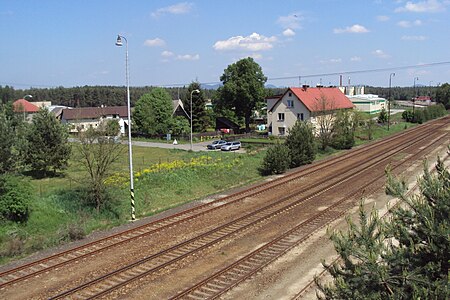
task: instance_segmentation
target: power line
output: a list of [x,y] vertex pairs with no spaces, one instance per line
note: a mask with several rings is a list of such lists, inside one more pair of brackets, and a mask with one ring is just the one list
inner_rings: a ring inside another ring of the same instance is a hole
[[[403,66],[386,68],[368,69],[359,70],[351,71],[346,71],[326,73],[310,74],[293,76],[268,78],[267,81],[285,80],[289,80],[302,78],[309,78],[340,75],[357,74],[370,73],[381,72],[401,70],[413,68],[420,68],[433,67],[437,66],[450,64],[450,61],[445,61],[443,62],[439,62],[422,64]],[[60,86],[55,86],[39,84],[12,83],[0,82],[0,85],[17,86],[24,86],[46,88],[56,88]],[[178,87],[187,86],[191,83],[171,83],[173,84],[150,85],[148,86],[169,87]],[[199,84],[206,85],[210,85],[221,84],[222,82],[218,81],[216,82],[204,82]]]
[[350,74],[356,74],[367,73],[378,72],[391,71],[407,69],[412,68],[417,68],[430,67],[448,64],[450,64],[450,60],[445,62],[441,62],[422,64],[397,67],[385,68],[371,69],[352,71],[346,71],[329,73],[302,75],[283,77],[270,78],[269,77],[267,81],[292,79],[298,79],[299,77],[304,78],[318,77],[325,76],[343,75]]

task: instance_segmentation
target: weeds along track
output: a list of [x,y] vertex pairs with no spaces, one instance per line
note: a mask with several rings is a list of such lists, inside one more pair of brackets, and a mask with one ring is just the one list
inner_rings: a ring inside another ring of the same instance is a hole
[[[326,169],[333,168],[333,172],[342,174],[356,168],[358,163],[373,158],[381,159],[382,155],[394,155],[397,148],[406,149],[412,143],[419,146],[421,141],[428,138],[436,132],[436,128],[448,124],[448,117],[419,126],[370,145],[352,150],[341,156],[325,160],[301,169],[283,177],[255,186],[251,188],[184,211],[162,219],[101,239],[92,242],[16,268],[0,273],[0,288],[4,288],[15,283],[73,262],[139,238],[145,237],[159,231],[193,219],[220,209],[249,197],[253,197],[265,193],[270,193],[271,189],[281,188],[287,183],[311,174],[322,172]],[[295,191],[291,194],[297,194],[309,190],[326,190],[323,180]],[[343,163],[350,158],[356,163],[347,165]],[[362,168],[369,168],[368,164],[361,167]],[[273,207],[272,210],[282,209]],[[337,184],[338,180],[332,180]],[[281,203],[285,201],[277,200]]]
[[[51,299],[71,298],[86,299],[104,296],[144,276],[155,275],[163,269],[176,269],[179,263],[188,257],[199,256],[203,250],[214,246],[225,240],[233,239],[267,223],[270,219],[279,218],[295,210],[307,211],[314,214],[290,230],[221,271],[190,289],[175,296],[179,298],[202,299],[216,297],[247,278],[302,241],[315,231],[344,214],[348,209],[354,206],[354,198],[360,193],[360,187],[349,188],[348,182],[355,179],[362,180],[369,189],[376,189],[370,184],[384,176],[384,167],[390,162],[393,155],[407,150],[412,154],[403,159],[393,162],[392,169],[396,169],[414,160],[419,156],[442,142],[448,134],[437,131],[435,125],[421,127],[424,131],[420,130],[411,132],[409,136],[400,135],[389,144],[382,144],[378,146],[382,151],[376,151],[377,155],[370,160],[364,156],[334,174],[334,178],[319,183],[313,188],[309,187],[301,193],[295,192],[285,196],[274,202],[250,212],[227,223],[216,227],[206,232],[156,253],[135,261],[114,271],[60,293]],[[332,202],[324,196],[327,192],[337,196]],[[314,208],[318,206],[326,206],[327,208],[319,212]]]

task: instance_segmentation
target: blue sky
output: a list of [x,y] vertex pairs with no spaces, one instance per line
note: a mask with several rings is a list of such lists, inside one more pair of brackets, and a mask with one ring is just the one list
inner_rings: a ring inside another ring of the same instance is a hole
[[372,85],[389,86],[389,73],[396,72],[392,86],[412,86],[417,76],[416,84],[433,85],[450,81],[450,63],[428,67],[413,67],[418,65],[441,62],[450,62],[450,0],[357,0],[336,1],[330,0],[285,0],[281,1],[257,0],[142,1],[94,0],[0,0],[0,26],[3,40],[0,50],[0,85],[10,85],[16,88],[97,85],[125,85],[125,47],[115,47],[116,34],[126,36],[129,45],[130,86],[190,84],[193,80],[203,83],[217,83],[226,66],[250,55],[261,66],[269,84],[280,86],[298,86],[299,82],[314,85],[318,83],[339,85],[339,75],[333,73],[413,66],[407,68],[361,73],[343,73],[344,83]]

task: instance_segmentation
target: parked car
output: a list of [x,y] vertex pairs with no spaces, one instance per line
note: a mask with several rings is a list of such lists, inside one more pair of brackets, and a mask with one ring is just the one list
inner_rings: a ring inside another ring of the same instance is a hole
[[210,144],[207,145],[207,149],[213,150],[220,149],[221,149],[221,147],[227,143],[226,141],[222,140],[218,140],[214,141]]
[[241,145],[241,142],[239,141],[234,141],[232,142],[228,142],[224,145],[221,148],[222,151],[229,151],[236,150],[240,149]]

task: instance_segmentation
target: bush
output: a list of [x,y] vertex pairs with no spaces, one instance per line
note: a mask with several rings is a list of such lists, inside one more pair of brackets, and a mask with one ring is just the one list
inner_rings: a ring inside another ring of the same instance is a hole
[[262,164],[259,170],[262,176],[276,174],[281,174],[285,172],[289,167],[290,163],[289,150],[287,146],[283,144],[277,144],[270,147],[267,151],[266,155],[263,160]]
[[30,204],[32,196],[30,183],[16,176],[6,175],[0,176],[0,217],[11,221],[20,222],[26,222],[28,219],[30,211]]
[[289,150],[289,155],[291,160],[290,165],[292,167],[298,167],[302,165],[308,164],[314,161],[316,153],[316,147],[314,141],[313,126],[309,123],[301,121],[297,121],[295,125],[292,127],[286,140],[286,145]]

